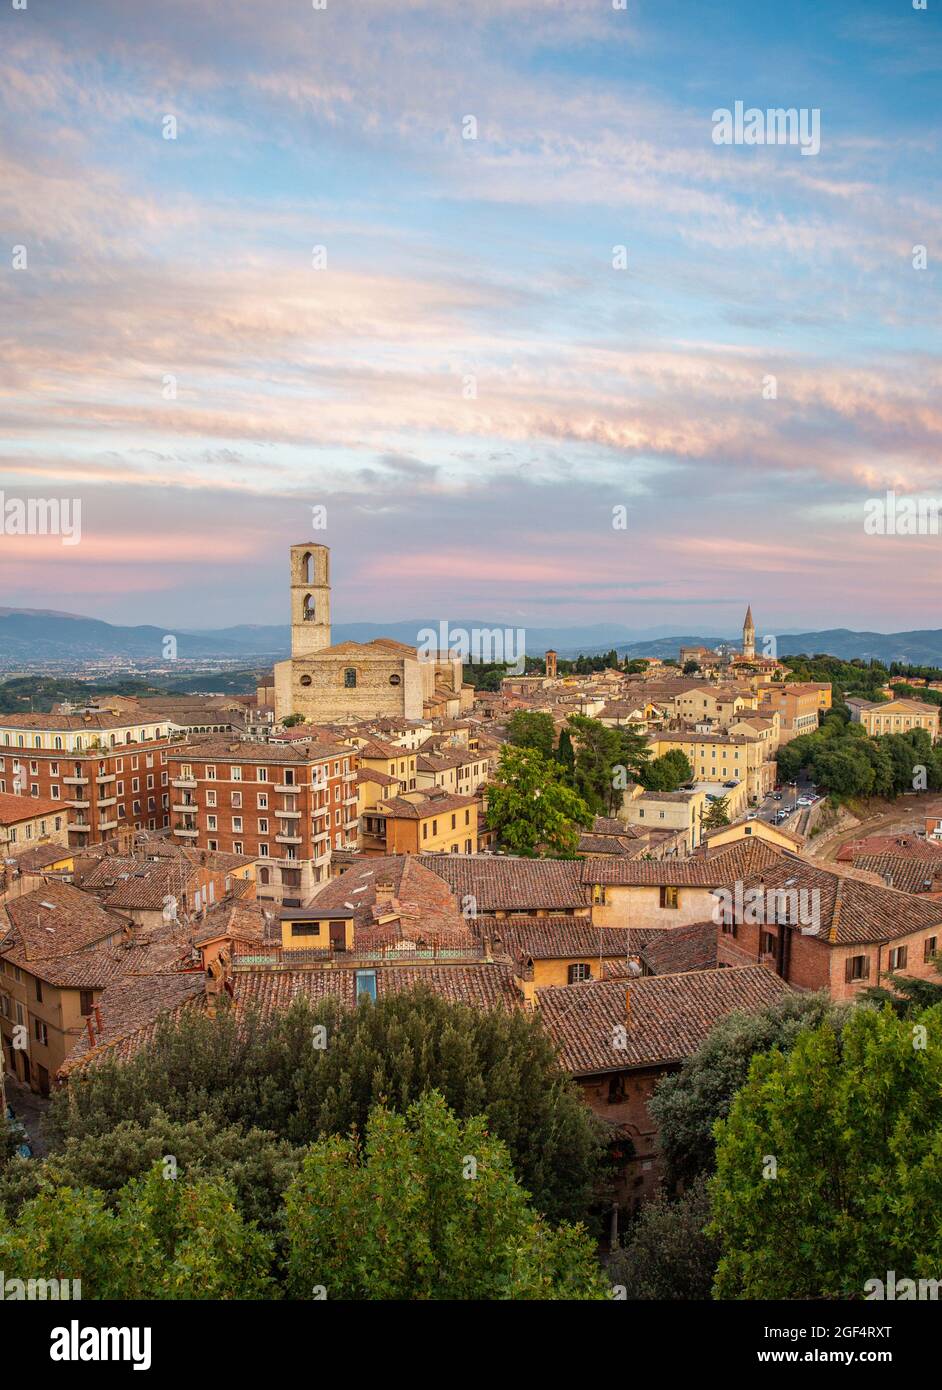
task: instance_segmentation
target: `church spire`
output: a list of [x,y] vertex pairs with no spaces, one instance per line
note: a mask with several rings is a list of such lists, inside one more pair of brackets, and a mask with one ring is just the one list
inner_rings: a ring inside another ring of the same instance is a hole
[[747,608],[743,629],[743,636],[742,653],[743,657],[752,660],[755,656],[755,630],[750,604]]

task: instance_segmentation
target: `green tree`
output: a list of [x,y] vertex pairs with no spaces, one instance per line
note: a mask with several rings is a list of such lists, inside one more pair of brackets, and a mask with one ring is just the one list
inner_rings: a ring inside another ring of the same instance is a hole
[[563,728],[560,732],[555,758],[562,771],[563,779],[567,785],[572,785],[574,775],[575,759],[571,736],[568,728]]
[[288,1235],[287,1286],[290,1297],[309,1300],[322,1288],[330,1299],[405,1300],[605,1299],[608,1289],[595,1261],[592,1243],[581,1226],[552,1228],[529,1206],[527,1193],[515,1179],[506,1147],[490,1134],[483,1116],[460,1120],[434,1091],[411,1105],[404,1116],[379,1106],[370,1112],[362,1145],[355,1138],[330,1137],[314,1144],[286,1195],[286,1227]]
[[716,1297],[757,1299],[862,1298],[869,1280],[884,1279],[890,1269],[900,1278],[938,1278],[942,1263],[942,1228],[938,1216],[942,1199],[942,1005],[923,1012],[915,1022],[901,1020],[890,1010],[854,1009],[839,1036],[829,1023],[800,1035],[787,1056],[778,1051],[757,1055],[726,1119],[717,1124],[717,1174],[712,1186],[714,1217],[711,1230],[723,1244],[715,1285]]
[[717,1023],[697,1051],[684,1060],[679,1071],[661,1078],[647,1106],[659,1130],[661,1151],[665,1162],[665,1182],[670,1186],[691,1183],[697,1176],[713,1172],[715,1153],[714,1124],[727,1115],[733,1098],[748,1077],[752,1056],[776,1048],[783,1052],[790,1051],[801,1033],[817,1027],[826,1020],[838,1031],[849,1011],[846,1006],[833,1005],[825,993],[788,995],[766,1009],[751,1013],[736,1011]]
[[22,1207],[14,1224],[0,1218],[0,1266],[8,1278],[80,1278],[84,1299],[256,1299],[273,1297],[277,1291],[270,1274],[274,1244],[241,1217],[232,1187],[218,1179],[189,1182],[165,1176],[165,1164],[159,1161],[144,1177],[133,1180],[120,1192],[115,1210],[108,1209],[103,1194],[92,1190],[47,1186]]
[[518,710],[513,713],[507,725],[507,734],[509,742],[518,747],[536,749],[547,761],[553,757],[555,738],[555,726],[551,714],[535,711]]
[[705,1231],[712,1215],[708,1186],[705,1177],[698,1177],[682,1196],[672,1199],[662,1192],[643,1206],[635,1227],[609,1261],[608,1272],[613,1286],[624,1286],[628,1300],[706,1300],[710,1298],[719,1252],[719,1243]]
[[682,673],[686,675],[691,675],[700,671],[700,665],[695,659],[689,659],[683,664]]
[[[193,1015],[161,1026],[151,1047],[123,1065],[104,1063],[52,1101],[50,1125],[55,1151],[46,1162],[57,1181],[92,1183],[112,1192],[123,1176],[135,1173],[134,1143],[146,1154],[166,1140],[164,1152],[177,1154],[182,1172],[229,1170],[245,1215],[270,1228],[274,1199],[297,1164],[297,1149],[322,1136],[363,1127],[371,1107],[381,1101],[400,1110],[434,1088],[459,1115],[485,1114],[494,1134],[508,1145],[516,1171],[539,1209],[552,1220],[584,1218],[595,1194],[603,1151],[600,1129],[559,1060],[538,1016],[453,1004],[424,989],[389,995],[349,1010],[327,1000],[314,1007],[301,999],[264,1026],[254,1015],[244,1015],[238,1028],[232,1011],[223,1010],[215,1020]],[[314,1047],[315,1028],[323,1029],[328,1046]],[[204,1146],[193,1132],[206,1127]]]
[[710,803],[702,822],[702,828],[707,831],[720,828],[730,823],[728,798],[724,796],[713,799]]
[[578,847],[580,827],[589,827],[592,822],[592,812],[581,796],[564,783],[559,765],[546,759],[534,749],[517,748],[507,744],[502,748],[495,776],[488,786],[487,801],[487,823],[490,828],[496,830],[501,843],[514,854],[532,857],[542,851],[561,856],[573,855]]
[[0,1175],[0,1204],[12,1217],[23,1202],[47,1187],[91,1188],[101,1192],[113,1208],[122,1189],[133,1179],[144,1175],[168,1154],[174,1157],[179,1173],[188,1179],[223,1178],[232,1184],[243,1216],[271,1233],[277,1230],[283,1192],[300,1165],[303,1148],[253,1126],[221,1125],[206,1113],[188,1120],[172,1119],[159,1109],[142,1120],[127,1117],[108,1130],[106,1138],[97,1133],[71,1137],[43,1161],[17,1160]]
[[304,716],[297,713],[293,713],[283,718],[282,723],[285,728],[295,727],[304,723]]
[[685,754],[680,749],[674,749],[654,759],[643,767],[639,773],[639,779],[646,788],[659,791],[676,791],[679,787],[693,779],[693,769]]

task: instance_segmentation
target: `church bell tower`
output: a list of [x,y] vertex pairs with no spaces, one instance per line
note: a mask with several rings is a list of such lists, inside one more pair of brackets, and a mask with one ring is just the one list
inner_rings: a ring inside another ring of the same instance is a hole
[[750,606],[748,606],[743,627],[743,631],[742,654],[744,658],[751,660],[755,658],[755,629]]
[[331,645],[329,547],[302,543],[291,547],[290,555],[291,575],[291,653],[293,658],[308,656]]

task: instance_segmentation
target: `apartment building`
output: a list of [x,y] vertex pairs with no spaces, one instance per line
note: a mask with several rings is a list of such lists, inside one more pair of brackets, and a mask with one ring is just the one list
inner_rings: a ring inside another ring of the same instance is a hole
[[670,792],[646,790],[637,785],[624,794],[622,812],[627,824],[654,831],[672,831],[676,833],[675,854],[687,855],[700,844],[702,822],[707,810],[707,796],[703,791]]
[[291,907],[302,907],[328,877],[332,849],[356,849],[358,825],[357,804],[357,750],[346,743],[283,745],[208,740],[197,742],[171,758],[173,835],[177,841],[256,860],[256,897]]
[[462,796],[437,787],[428,790],[408,792],[381,802],[373,813],[373,818],[383,821],[386,853],[476,853],[479,847],[478,821],[481,804],[474,796]]
[[68,847],[68,819],[70,811],[60,800],[0,792],[0,858],[16,854],[22,850],[45,845]]
[[179,729],[164,719],[131,722],[126,714],[87,713],[81,714],[35,714],[0,717],[0,793],[12,793],[55,802],[68,809],[68,846],[79,849],[114,838],[119,829],[158,830],[170,825],[168,755],[185,744]]
[[769,717],[776,712],[779,716],[779,743],[784,744],[799,736],[813,732],[819,727],[819,712],[831,709],[831,687],[829,683],[815,682],[790,682],[786,683],[771,683],[759,689],[759,714]]
[[745,785],[748,798],[754,801],[761,800],[775,786],[776,764],[771,754],[771,741],[754,731],[735,734],[708,734],[693,732],[662,730],[650,737],[651,757],[658,757],[676,749],[684,753],[691,765],[695,782],[716,783],[734,780]]

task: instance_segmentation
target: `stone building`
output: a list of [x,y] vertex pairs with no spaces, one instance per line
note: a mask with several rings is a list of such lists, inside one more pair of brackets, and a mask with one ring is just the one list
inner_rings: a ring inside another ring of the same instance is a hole
[[331,643],[329,547],[303,544],[291,547],[291,659],[274,665],[275,715],[280,720],[297,713],[310,723],[355,721],[379,717],[398,717],[419,720],[428,713],[453,719],[472,703],[473,690],[463,687],[463,665],[460,655],[450,652],[420,653],[416,648],[385,637],[363,643],[353,642]]

